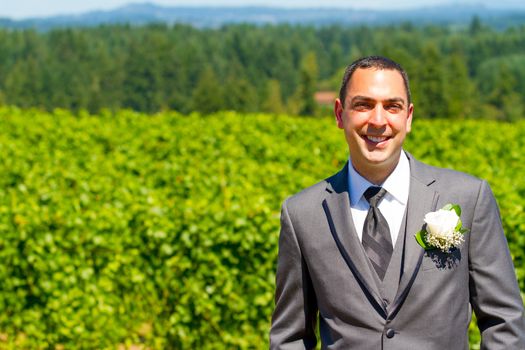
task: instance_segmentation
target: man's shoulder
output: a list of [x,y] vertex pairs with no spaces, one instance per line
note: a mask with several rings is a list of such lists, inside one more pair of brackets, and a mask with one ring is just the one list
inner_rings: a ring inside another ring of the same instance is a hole
[[300,191],[290,196],[285,200],[285,204],[289,207],[296,207],[300,206],[303,207],[309,203],[317,203],[325,198],[325,192],[326,194],[328,184],[327,179],[323,179],[325,180],[320,181],[315,184],[303,189]]
[[435,185],[443,188],[449,191],[453,190],[464,191],[470,189],[478,189],[484,180],[470,174],[464,172],[449,168],[440,167],[428,164],[413,158],[411,164],[414,164],[415,169],[411,169],[411,175],[417,179],[422,178],[435,180]]
[[441,167],[433,165],[428,164],[417,160],[414,161],[418,162],[422,167],[425,167],[429,172],[433,174],[437,177],[446,178],[465,178],[466,181],[480,181],[480,179],[471,174],[450,168]]
[[285,206],[290,209],[299,209],[303,210],[314,207],[318,208],[319,206],[331,192],[347,191],[347,164],[343,169],[329,177],[301,190],[287,198],[285,201]]

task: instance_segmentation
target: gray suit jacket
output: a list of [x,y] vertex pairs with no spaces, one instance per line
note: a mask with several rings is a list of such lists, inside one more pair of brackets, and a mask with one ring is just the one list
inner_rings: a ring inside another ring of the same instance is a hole
[[[472,309],[476,314],[482,337],[482,349],[525,350],[525,326],[522,301],[495,199],[487,183],[463,173],[429,166],[417,161],[407,153],[411,170],[410,189],[406,215],[406,234],[398,239],[405,239],[402,266],[396,297],[388,304],[383,301],[361,244],[356,234],[350,210],[347,166],[337,174],[289,198],[282,206],[276,286],[275,305],[270,334],[271,349],[313,349],[317,342],[315,330],[318,318],[322,349],[386,349],[461,350],[468,349],[468,329]],[[447,254],[437,250],[425,251],[416,242],[414,234],[423,228],[423,215],[443,207],[447,202],[461,205],[463,226],[469,230],[461,247]]]

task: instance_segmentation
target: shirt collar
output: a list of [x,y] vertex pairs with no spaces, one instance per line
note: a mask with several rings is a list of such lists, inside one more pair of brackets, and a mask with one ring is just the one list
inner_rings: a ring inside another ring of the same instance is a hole
[[[410,167],[408,159],[405,153],[401,152],[399,161],[395,169],[387,178],[382,185],[383,188],[399,202],[405,205],[408,199],[410,178]],[[348,175],[349,179],[349,190],[351,205],[357,205],[357,204],[368,187],[376,186],[363,177],[355,170],[349,157]]]

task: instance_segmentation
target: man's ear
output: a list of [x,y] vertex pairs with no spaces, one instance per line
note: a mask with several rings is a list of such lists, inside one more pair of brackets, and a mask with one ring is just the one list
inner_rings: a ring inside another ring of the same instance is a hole
[[334,108],[334,112],[338,128],[342,129],[344,128],[342,116],[343,112],[343,106],[339,98],[338,97],[335,101]]
[[406,131],[408,134],[411,130],[411,126],[413,115],[414,107],[412,103],[411,103],[408,108],[408,111],[406,125]]

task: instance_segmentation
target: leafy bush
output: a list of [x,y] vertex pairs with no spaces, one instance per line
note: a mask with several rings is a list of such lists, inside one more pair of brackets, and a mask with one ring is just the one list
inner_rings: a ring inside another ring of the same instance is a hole
[[[152,349],[196,349],[267,348],[269,324],[272,310],[279,224],[280,204],[286,197],[341,169],[348,155],[344,138],[331,119],[303,119],[294,117],[224,113],[207,116],[173,114],[145,115],[127,111],[111,114],[75,116],[61,109],[49,114],[3,107],[0,111],[0,299],[0,347],[13,349],[68,348],[97,349],[142,344]],[[438,121],[416,121],[406,148],[423,161],[469,172],[489,180],[498,199],[522,291],[524,280],[525,222],[522,217],[525,194],[523,155],[525,123],[507,124],[483,121]]]

